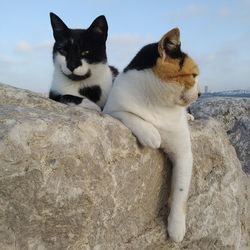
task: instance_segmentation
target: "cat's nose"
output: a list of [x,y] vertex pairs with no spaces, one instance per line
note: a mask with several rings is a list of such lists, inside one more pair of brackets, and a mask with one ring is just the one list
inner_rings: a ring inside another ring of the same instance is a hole
[[201,92],[198,92],[198,97],[200,97],[202,95]]
[[81,66],[77,63],[71,62],[72,63],[67,63],[67,67],[72,73],[77,67]]
[[67,67],[72,73],[76,67],[75,65],[69,64],[68,63]]

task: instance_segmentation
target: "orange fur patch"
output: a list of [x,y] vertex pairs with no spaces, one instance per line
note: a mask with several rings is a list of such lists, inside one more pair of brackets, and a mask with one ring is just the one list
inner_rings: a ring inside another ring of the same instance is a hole
[[187,89],[191,88],[195,83],[195,78],[194,76],[199,74],[199,70],[197,65],[195,63],[191,58],[187,56],[184,61],[182,68],[180,68],[179,61],[178,59],[173,59],[168,57],[158,58],[156,64],[153,68],[153,72],[162,80],[166,82],[170,82],[169,81],[181,84],[182,85]]

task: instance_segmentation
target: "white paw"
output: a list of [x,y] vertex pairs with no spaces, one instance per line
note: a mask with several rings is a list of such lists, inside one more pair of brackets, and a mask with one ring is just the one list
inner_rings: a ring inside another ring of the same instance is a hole
[[157,149],[160,147],[161,143],[161,137],[158,131],[155,127],[151,126],[149,127],[151,128],[147,127],[143,128],[142,130],[137,133],[137,135],[136,135],[140,143],[144,146],[148,146],[152,148]]
[[183,213],[170,213],[169,217],[168,218],[168,232],[169,236],[173,241],[177,242],[181,242],[183,239],[186,231],[185,220],[185,214]]
[[194,121],[195,119],[193,115],[189,113],[187,113],[187,120],[190,121]]
[[98,105],[86,98],[84,99],[83,99],[81,103],[78,105],[76,106],[78,106],[89,109],[99,111],[100,113],[101,109]]

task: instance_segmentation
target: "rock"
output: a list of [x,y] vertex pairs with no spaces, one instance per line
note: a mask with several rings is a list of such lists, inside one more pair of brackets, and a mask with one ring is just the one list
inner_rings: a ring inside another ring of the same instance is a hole
[[0,105],[0,249],[37,249],[41,250],[86,249],[116,250],[135,249],[177,249],[248,249],[250,237],[249,232],[249,178],[243,175],[234,149],[229,142],[225,133],[219,124],[212,120],[195,121],[191,124],[194,159],[194,171],[188,204],[187,233],[183,242],[179,244],[174,243],[169,240],[166,233],[166,221],[168,210],[166,206],[170,185],[170,164],[164,161],[164,155],[159,151],[139,146],[130,131],[120,122],[106,115],[57,103],[33,93],[0,84],[1,101]]
[[226,130],[230,140],[236,151],[238,157],[241,162],[243,170],[250,175],[250,98],[223,97],[213,97],[209,98],[201,98],[195,103],[191,107],[192,114],[198,119],[208,117],[212,117],[216,119],[222,123],[225,130]]

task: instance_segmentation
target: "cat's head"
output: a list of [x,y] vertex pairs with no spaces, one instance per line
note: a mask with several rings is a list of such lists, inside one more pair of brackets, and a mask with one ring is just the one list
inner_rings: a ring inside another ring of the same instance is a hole
[[158,48],[159,56],[153,69],[154,73],[162,80],[167,84],[173,84],[177,86],[178,91],[180,91],[179,96],[176,102],[180,105],[184,106],[188,105],[197,99],[200,94],[198,84],[198,80],[199,70],[197,65],[192,58],[185,53],[181,51],[180,32],[178,28],[174,28],[165,34],[161,39],[158,44]]
[[52,26],[55,42],[53,50],[53,57],[54,63],[59,66],[63,74],[67,76],[70,79],[76,81],[85,79],[91,76],[90,64],[106,63],[107,59],[106,54],[106,43],[108,31],[108,25],[105,16],[101,16],[97,17],[87,29],[72,29],[68,28],[66,24],[56,15],[54,13],[50,13],[51,26]]

